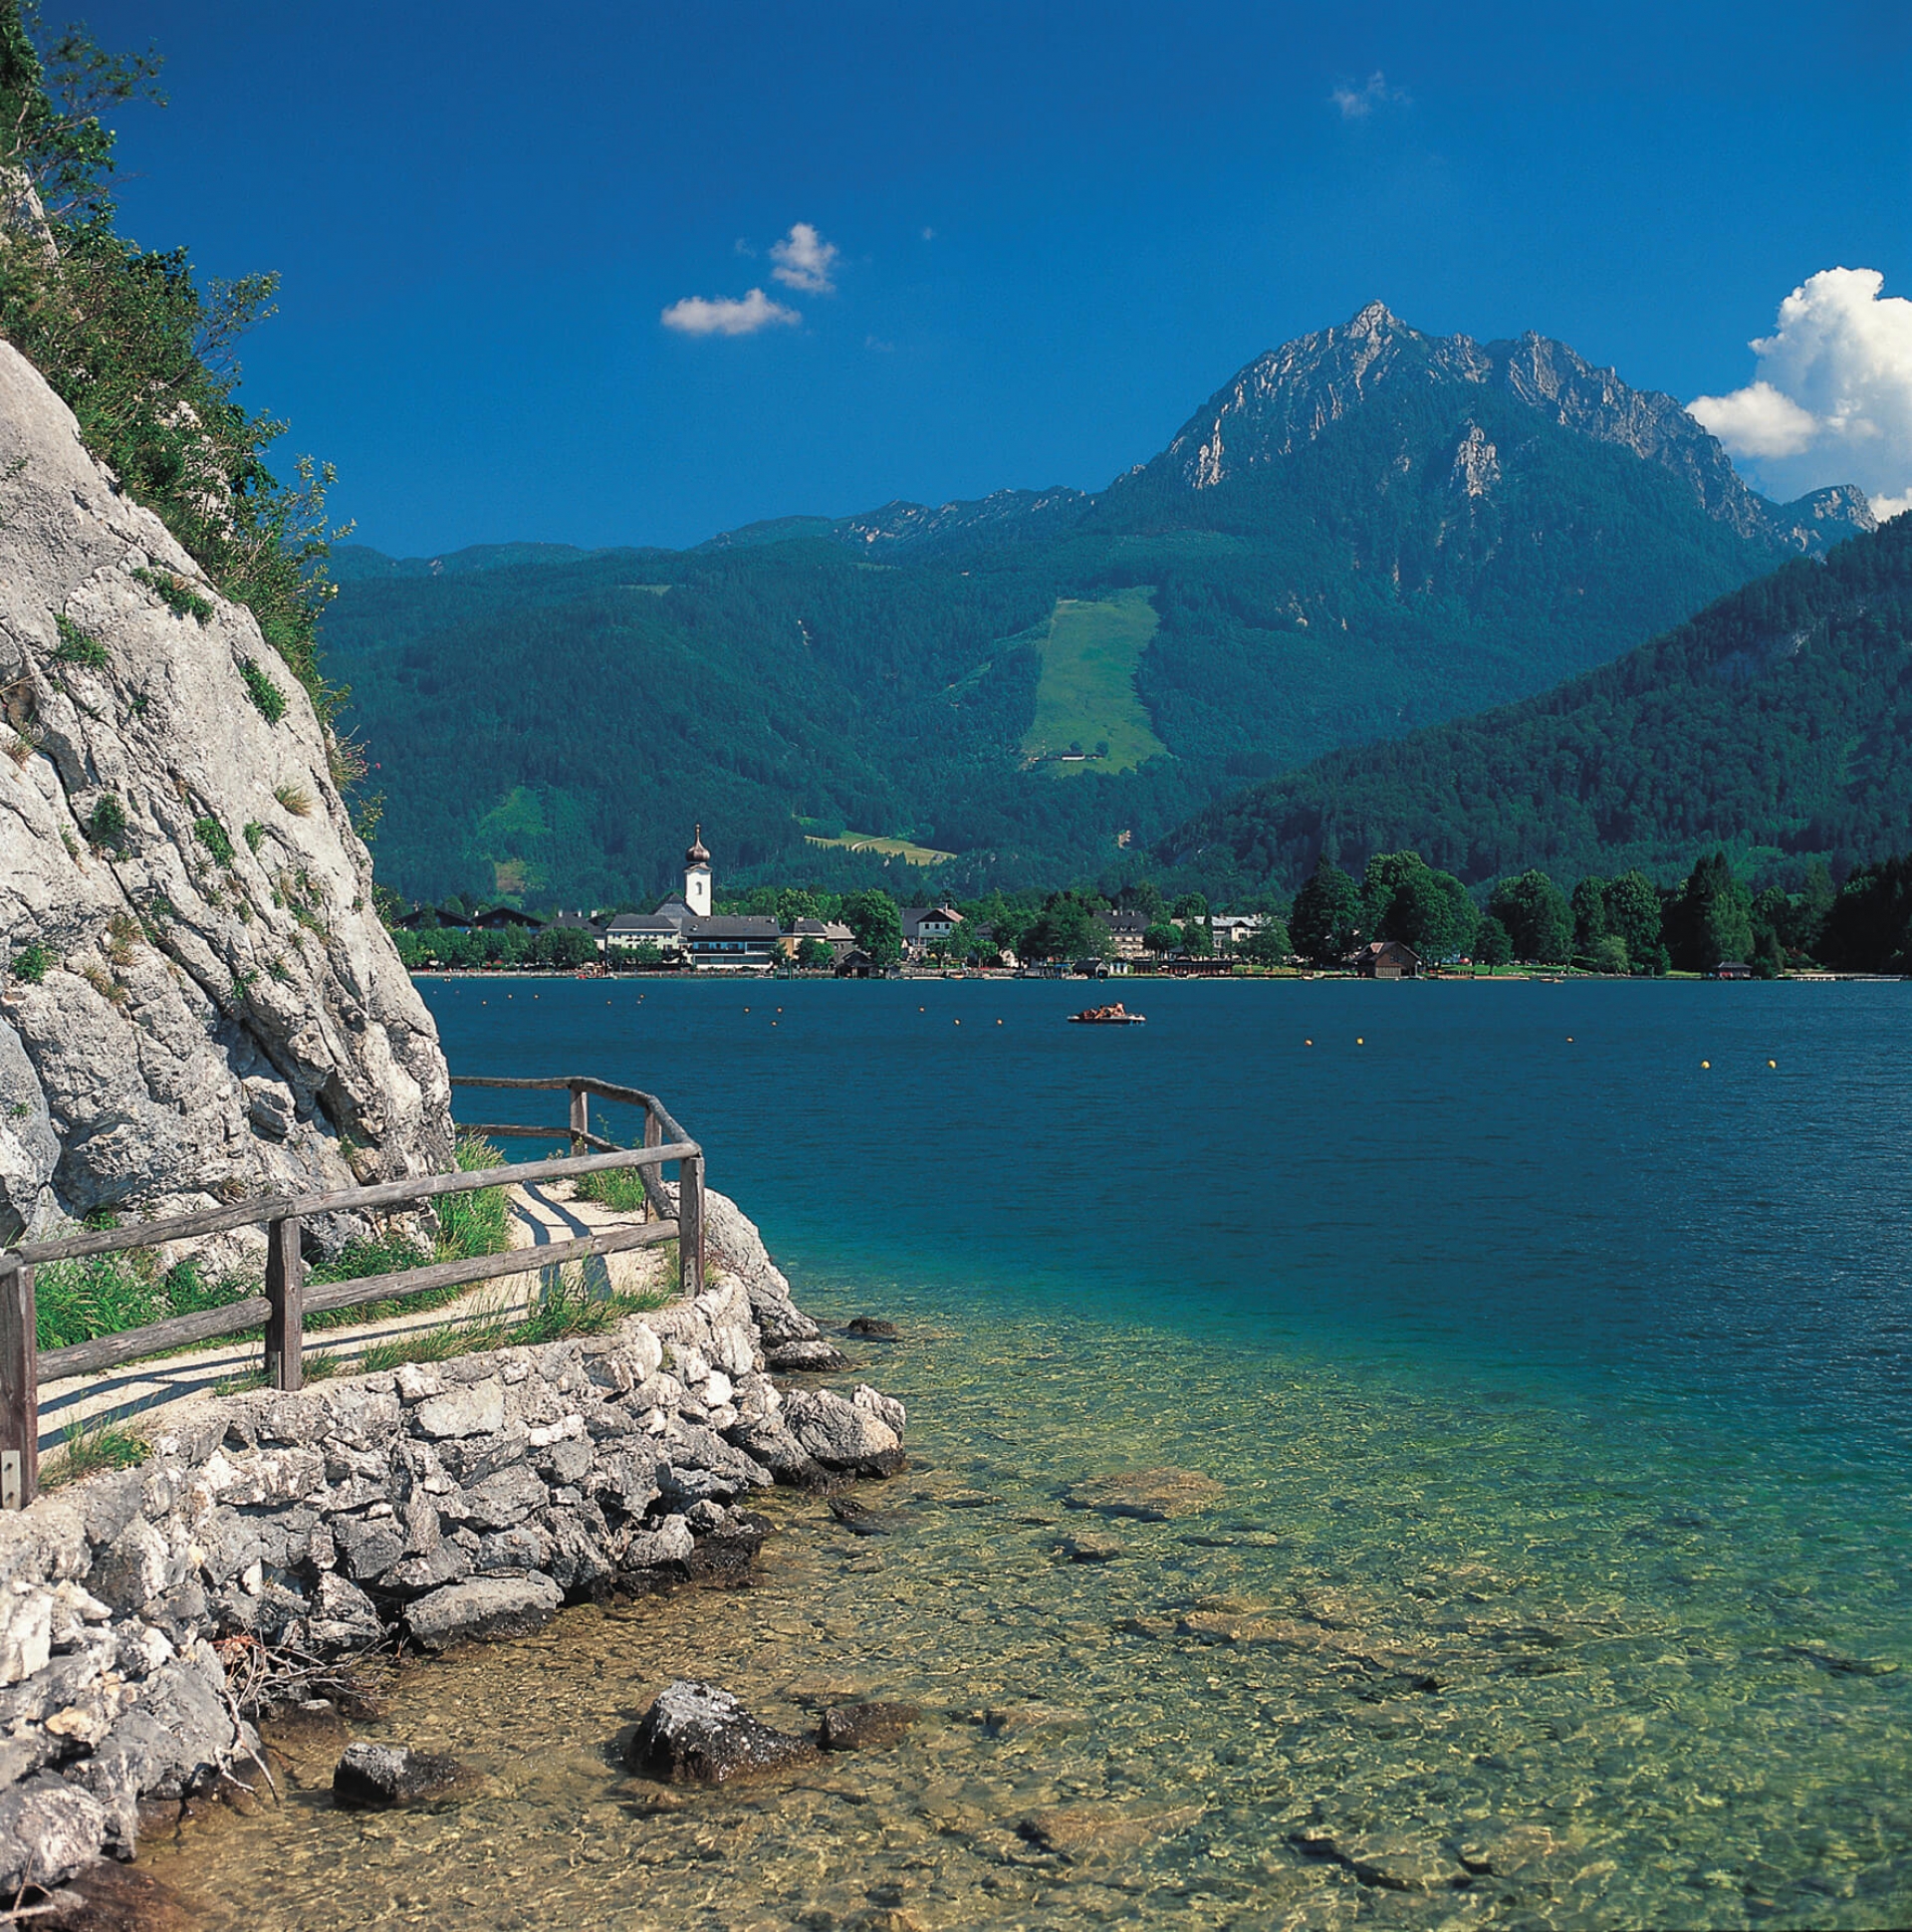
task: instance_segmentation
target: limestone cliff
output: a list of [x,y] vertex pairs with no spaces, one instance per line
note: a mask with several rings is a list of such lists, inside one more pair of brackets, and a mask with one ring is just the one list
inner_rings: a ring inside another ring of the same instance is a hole
[[444,1167],[451,1157],[448,1079],[433,1024],[371,906],[370,862],[330,774],[325,733],[312,705],[244,607],[223,601],[155,517],[128,499],[83,448],[73,416],[29,363],[0,342],[0,929],[9,963],[0,1008],[0,1241],[96,1210],[180,1211],[277,1187],[321,1188]]

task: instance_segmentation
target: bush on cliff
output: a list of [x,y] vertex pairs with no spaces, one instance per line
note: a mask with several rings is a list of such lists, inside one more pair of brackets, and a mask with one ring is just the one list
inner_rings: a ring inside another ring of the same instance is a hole
[[133,498],[156,513],[225,597],[250,606],[264,632],[328,719],[344,694],[324,683],[314,647],[318,617],[333,594],[319,567],[328,550],[324,500],[333,472],[302,456],[291,485],[273,476],[263,454],[286,426],[240,405],[234,346],[246,330],[273,313],[276,273],[197,284],[185,250],[148,251],[116,233],[115,136],[101,116],[139,99],[162,105],[157,55],[109,55],[79,27],[44,36],[32,5],[0,0],[0,334],[32,362],[76,415],[89,450],[114,471]]

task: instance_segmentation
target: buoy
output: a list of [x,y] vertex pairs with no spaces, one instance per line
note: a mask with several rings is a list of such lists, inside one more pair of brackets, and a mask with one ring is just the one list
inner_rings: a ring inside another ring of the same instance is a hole
[[1004,1023],[1002,1019],[998,1018],[995,1023],[999,1026],[1003,1025]]
[[1566,1044],[1573,1044],[1573,1036],[1566,1036]]
[[1305,1046],[1312,1048],[1313,1044],[1312,1038],[1305,1040]]
[[1768,1065],[1770,1069],[1777,1069],[1777,1061],[1769,1059]]
[[1703,1060],[1700,1065],[1702,1070],[1710,1070],[1710,1060]]
[[1364,1037],[1357,1037],[1356,1044],[1359,1045],[1364,1045]]
[[961,1023],[960,1019],[955,1019],[954,1024],[960,1028]]

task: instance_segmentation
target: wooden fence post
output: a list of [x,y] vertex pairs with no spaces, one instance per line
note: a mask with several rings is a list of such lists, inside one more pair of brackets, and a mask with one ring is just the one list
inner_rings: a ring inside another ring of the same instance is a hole
[[265,1363],[268,1384],[281,1390],[299,1390],[303,1383],[303,1320],[304,1288],[300,1217],[286,1216],[268,1223],[268,1248],[265,1289],[270,1308],[265,1330]]
[[680,1295],[692,1298],[704,1289],[704,1163],[701,1155],[684,1156],[679,1165],[678,1214],[679,1270]]
[[35,1498],[38,1480],[38,1365],[33,1265],[0,1259],[0,1509],[25,1509]]
[[571,1152],[574,1157],[587,1155],[591,1150],[585,1136],[589,1131],[589,1095],[581,1087],[574,1086],[571,1089],[570,1118]]

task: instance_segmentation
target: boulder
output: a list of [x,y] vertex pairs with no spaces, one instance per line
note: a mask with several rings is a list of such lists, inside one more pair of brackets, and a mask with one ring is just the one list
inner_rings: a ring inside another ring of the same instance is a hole
[[1077,1482],[1065,1492],[1063,1499],[1069,1508],[1153,1522],[1167,1521],[1212,1508],[1226,1493],[1222,1485],[1200,1472],[1172,1467],[1160,1467],[1146,1470],[1113,1473]]
[[794,1339],[766,1344],[766,1359],[770,1368],[783,1373],[824,1373],[841,1371],[849,1365],[847,1357],[832,1343],[820,1337]]
[[826,1468],[872,1475],[891,1475],[904,1466],[900,1437],[890,1422],[868,1405],[859,1405],[829,1390],[795,1389],[786,1394],[784,1412],[787,1425],[805,1452]]
[[922,1715],[917,1706],[893,1702],[869,1702],[829,1707],[824,1713],[820,1729],[820,1742],[829,1751],[847,1751],[884,1748],[897,1744]]
[[883,1319],[863,1316],[851,1320],[846,1326],[846,1332],[865,1339],[900,1340],[899,1331],[895,1324]]
[[561,1604],[562,1592],[549,1575],[535,1573],[474,1576],[433,1590],[408,1605],[403,1619],[412,1638],[424,1649],[436,1651],[460,1641],[500,1641],[531,1634],[548,1623]]
[[409,1746],[388,1746],[361,1740],[349,1745],[335,1768],[332,1788],[335,1805],[345,1810],[379,1810],[446,1798],[476,1783],[473,1775],[451,1757],[414,1751]]
[[11,1905],[26,1885],[57,1886],[99,1855],[109,1827],[108,1811],[95,1797],[49,1773],[40,1773],[0,1794],[0,1899]]
[[666,1686],[645,1714],[623,1753],[627,1769],[672,1784],[718,1785],[768,1775],[817,1760],[820,1748],[812,1739],[776,1730],[747,1712],[733,1694],[704,1683],[681,1680]]

